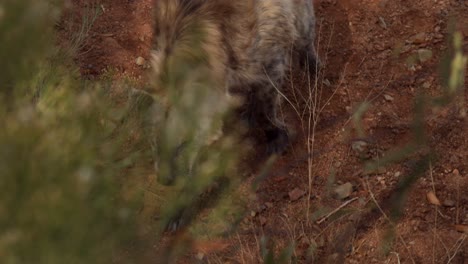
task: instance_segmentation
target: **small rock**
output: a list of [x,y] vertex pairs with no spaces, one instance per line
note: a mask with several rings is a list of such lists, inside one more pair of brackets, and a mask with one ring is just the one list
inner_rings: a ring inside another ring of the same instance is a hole
[[406,45],[402,47],[401,52],[402,53],[406,53],[410,51],[412,47],[410,46],[412,45]]
[[458,176],[460,174],[458,169],[454,169],[452,172],[454,176]]
[[427,198],[427,199],[431,204],[440,206],[441,205],[440,201],[435,194],[435,193],[431,191],[432,192],[428,192],[426,196]]
[[351,147],[352,147],[353,150],[359,153],[361,153],[365,151],[368,145],[367,142],[360,140],[358,140],[353,142]]
[[385,47],[379,44],[375,44],[374,47],[376,50],[381,51],[385,50]]
[[254,211],[251,211],[251,215],[250,213],[251,217],[254,217],[258,214]]
[[454,207],[456,204],[457,203],[453,200],[449,199],[446,199],[443,201],[443,205],[447,207]]
[[392,102],[394,99],[391,95],[385,94],[384,93],[384,97],[386,101]]
[[431,50],[427,49],[419,49],[417,52],[419,60],[422,62],[426,62],[427,61],[431,58],[433,53],[432,52]]
[[423,86],[423,88],[427,89],[431,87],[431,83],[429,82],[424,82],[422,86]]
[[196,258],[201,261],[202,260],[203,260],[205,256],[204,253],[200,252],[196,254]]
[[337,199],[344,199],[350,196],[353,190],[353,185],[349,182],[346,183],[339,186],[334,189],[334,197]]
[[426,37],[426,33],[422,32],[420,33],[419,33],[411,37],[409,40],[410,43],[419,44],[423,43],[425,41]]
[[146,62],[146,61],[143,57],[139,56],[141,57],[137,57],[135,63],[140,66],[144,66]]
[[396,173],[395,171],[394,177],[399,177],[401,174],[401,172],[397,171]]
[[266,202],[265,204],[267,208],[272,208],[273,207],[273,203],[269,202]]
[[302,190],[298,188],[295,188],[295,189],[291,191],[288,193],[290,201],[295,201],[302,197],[302,196],[306,194],[306,191]]
[[460,108],[458,115],[458,116],[460,120],[464,120],[465,119],[467,115],[467,111],[466,108]]
[[437,34],[435,34],[435,39],[440,40],[444,38],[444,35],[439,33]]

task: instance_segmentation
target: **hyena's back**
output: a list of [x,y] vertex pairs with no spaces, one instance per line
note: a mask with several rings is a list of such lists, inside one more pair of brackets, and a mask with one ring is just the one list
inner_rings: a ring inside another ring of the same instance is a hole
[[288,129],[278,114],[281,99],[279,95],[286,75],[292,61],[297,58],[299,61],[314,64],[316,58],[313,45],[315,21],[311,0],[156,0],[156,16],[155,43],[153,52],[155,71],[159,72],[165,61],[177,50],[190,50],[191,44],[187,41],[191,26],[195,24],[201,26],[205,35],[203,43],[203,48],[208,57],[207,62],[215,79],[231,94],[241,96],[246,100],[245,115],[254,125],[261,125],[265,130],[271,152],[282,152],[288,141]]

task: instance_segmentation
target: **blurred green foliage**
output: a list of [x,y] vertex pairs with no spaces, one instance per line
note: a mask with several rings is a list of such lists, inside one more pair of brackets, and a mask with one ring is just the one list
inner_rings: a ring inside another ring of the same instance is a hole
[[103,89],[96,83],[85,82],[77,77],[76,70],[63,66],[69,63],[54,44],[53,26],[60,13],[60,7],[50,1],[6,1],[0,2],[0,54],[3,64],[0,73],[0,127],[0,263],[108,263],[119,255],[120,250],[132,241],[137,241],[136,223],[135,216],[140,195],[123,195],[121,185],[127,180],[121,172],[129,163],[128,159],[118,159],[123,144],[130,135],[130,131],[121,130],[115,134],[115,116],[123,116],[126,109],[117,107]]
[[[213,211],[212,221],[225,223],[226,215],[233,216],[232,204],[236,199],[231,195],[239,178],[232,174],[236,159],[233,150],[239,150],[234,135],[222,137],[222,120],[230,110],[223,91],[212,89],[214,85],[203,62],[204,53],[177,53],[167,65],[164,77],[155,82],[164,94],[151,94],[134,89],[135,85],[124,81],[114,83],[104,77],[99,81],[88,81],[81,79],[69,56],[78,54],[86,33],[99,13],[94,12],[84,17],[81,29],[73,37],[69,48],[57,47],[54,32],[54,25],[60,15],[60,5],[52,1],[42,0],[17,1],[8,0],[0,3],[0,54],[3,64],[0,74],[0,119],[2,126],[0,130],[0,263],[139,263],[146,253],[139,255],[134,252],[144,252],[145,244],[139,223],[144,181],[140,171],[131,171],[135,166],[151,159],[155,160],[156,177],[160,183],[175,186],[166,194],[161,193],[165,202],[160,203],[160,232],[173,222],[185,223],[177,227],[184,228],[193,222],[199,211],[220,201],[222,205]],[[117,87],[123,88],[124,104],[111,97]],[[230,225],[226,224],[213,232],[220,234],[229,230]],[[172,251],[161,252],[160,260],[171,257]],[[203,35],[194,31],[194,42]],[[161,233],[154,233],[151,240],[157,239]]]

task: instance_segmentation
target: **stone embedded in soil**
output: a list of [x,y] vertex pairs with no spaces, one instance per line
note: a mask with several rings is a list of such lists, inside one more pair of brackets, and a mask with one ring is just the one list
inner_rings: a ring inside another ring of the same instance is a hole
[[443,201],[443,205],[447,207],[454,207],[456,204],[457,203],[453,200],[449,199],[446,199]]
[[137,57],[135,63],[140,66],[144,66],[146,63],[146,61],[143,57],[139,56],[141,57]]
[[384,93],[384,97],[386,101],[392,102],[394,99],[391,95],[385,94]]
[[353,150],[359,153],[361,153],[365,151],[368,145],[367,142],[360,140],[358,140],[353,142],[351,147],[352,147]]
[[431,87],[431,83],[429,82],[424,82],[422,86],[424,87],[422,88],[429,89]]
[[302,190],[298,188],[295,188],[295,189],[291,191],[288,193],[290,201],[295,201],[297,200],[306,194],[306,191]]
[[204,253],[200,252],[196,254],[196,258],[200,261],[204,259],[205,256]]
[[346,198],[350,196],[353,190],[353,185],[349,182],[347,182],[335,188],[333,192],[336,199],[340,199],[341,200]]
[[418,49],[417,53],[418,55],[418,57],[421,62],[425,62],[429,60],[432,56],[432,54],[433,54],[431,50],[427,49]]
[[435,194],[435,193],[431,191],[432,192],[428,192],[426,196],[427,198],[427,199],[431,204],[440,206],[441,205],[440,201]]
[[419,33],[411,37],[408,41],[408,42],[416,44],[420,44],[424,42],[426,38],[426,33],[422,32],[420,33]]

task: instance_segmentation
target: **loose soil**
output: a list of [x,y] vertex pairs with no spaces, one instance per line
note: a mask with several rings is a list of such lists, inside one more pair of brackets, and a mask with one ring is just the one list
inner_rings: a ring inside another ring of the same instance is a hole
[[[424,0],[418,1],[396,0],[316,0],[318,49],[323,65],[318,77],[310,79],[298,72],[293,73],[292,82],[285,89],[291,103],[285,103],[286,120],[293,125],[298,135],[288,152],[277,160],[270,174],[255,192],[249,204],[249,215],[242,221],[236,236],[221,242],[226,245],[203,256],[207,263],[260,263],[259,241],[263,234],[275,242],[276,251],[295,242],[294,257],[301,263],[468,263],[468,235],[456,231],[455,225],[468,225],[468,124],[466,115],[468,88],[461,93],[458,101],[447,106],[426,110],[424,129],[428,145],[436,154],[435,161],[428,164],[423,158],[429,152],[427,147],[402,160],[368,173],[363,167],[368,160],[382,161],[389,151],[399,149],[422,136],[413,132],[416,100],[422,93],[432,96],[441,95],[439,63],[450,46],[446,40],[453,27],[463,34],[463,49],[468,54],[468,0]],[[100,14],[87,33],[75,59],[84,77],[91,78],[113,71],[120,77],[124,76],[144,81],[145,69],[136,63],[138,56],[148,60],[152,33],[152,0],[71,0],[63,25],[60,29],[61,40],[68,43],[79,31],[84,17],[93,7],[101,10]],[[401,181],[409,177],[425,163],[429,167],[415,182],[405,197],[401,216],[393,227],[396,232],[392,247],[387,255],[382,253],[383,240],[391,227],[388,219],[394,219],[395,192]],[[336,199],[333,194],[336,187],[351,182],[353,189],[343,200]],[[362,119],[357,121],[350,117],[365,100],[369,104]],[[428,192],[434,192],[443,205],[434,207],[426,198]],[[327,213],[351,200],[337,213],[326,217]],[[188,263],[194,263],[197,253],[182,260]],[[309,105],[304,100],[310,95],[318,100]],[[430,51],[433,55],[426,59],[422,58]],[[308,155],[308,148],[312,150],[312,155]],[[310,85],[317,89],[309,90]]]

